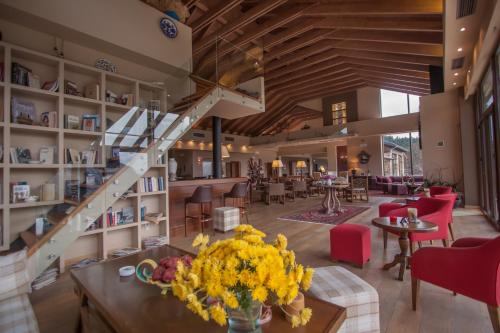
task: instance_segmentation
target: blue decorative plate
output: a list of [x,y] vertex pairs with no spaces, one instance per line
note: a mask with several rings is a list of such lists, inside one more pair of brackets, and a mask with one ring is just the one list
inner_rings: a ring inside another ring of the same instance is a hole
[[167,18],[162,18],[160,21],[160,27],[163,33],[169,38],[174,38],[176,37],[178,32],[177,28],[175,24],[171,19]]

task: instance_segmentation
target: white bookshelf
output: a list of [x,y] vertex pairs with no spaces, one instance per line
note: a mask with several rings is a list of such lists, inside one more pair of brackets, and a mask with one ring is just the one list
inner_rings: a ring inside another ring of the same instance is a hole
[[[167,95],[163,87],[118,74],[106,72],[96,68],[27,49],[22,47],[0,41],[0,62],[4,62],[4,80],[0,82],[0,135],[4,152],[0,167],[0,178],[2,182],[0,208],[0,224],[2,228],[2,238],[0,242],[0,250],[7,250],[12,240],[10,234],[17,234],[33,225],[36,217],[46,213],[54,204],[64,203],[64,180],[82,178],[85,167],[105,168],[107,149],[102,143],[106,129],[107,119],[116,121],[131,107],[105,101],[105,90],[110,89],[119,95],[126,93],[133,94],[135,98],[135,105],[147,105],[147,101],[158,98],[161,102],[162,112],[166,111]],[[163,176],[166,190],[149,193],[132,193],[113,206],[122,207],[127,205],[133,207],[136,221],[128,224],[108,227],[104,217],[102,228],[87,231],[65,252],[62,265],[88,257],[107,258],[110,251],[129,246],[141,248],[144,237],[155,235],[168,235],[168,182],[168,174],[166,165],[158,165],[149,170],[146,176]],[[11,123],[11,97],[15,97],[35,103],[38,121],[42,111],[57,111],[57,127],[51,128],[33,125]],[[39,186],[48,182],[56,184],[56,200],[48,202],[32,202],[10,203],[10,183],[22,180],[28,181],[33,195],[38,195]],[[40,83],[51,80],[60,80],[58,93],[11,83],[11,65],[14,61],[29,68],[40,77]],[[56,156],[54,164],[11,164],[10,147],[21,147],[30,149],[33,159],[38,159],[39,148],[45,146],[56,146]],[[64,164],[64,148],[72,148],[80,150],[88,149],[91,142],[98,143],[99,164],[91,165]],[[78,115],[81,119],[83,114],[99,114],[102,126],[95,132],[64,128],[64,115]],[[94,82],[99,84],[100,92],[100,100],[70,95],[64,93],[64,79],[76,82],[81,92],[86,85]],[[147,212],[164,212],[164,217],[159,224],[140,221],[140,206],[142,201],[147,208]]]

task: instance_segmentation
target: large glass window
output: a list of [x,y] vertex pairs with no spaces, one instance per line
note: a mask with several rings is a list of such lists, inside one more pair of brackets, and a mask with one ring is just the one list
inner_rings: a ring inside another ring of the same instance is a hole
[[332,104],[332,113],[333,125],[342,125],[347,123],[347,106],[346,102],[342,102],[338,103]]
[[380,89],[381,105],[381,113],[382,117],[387,117],[405,114],[419,112],[419,101],[420,97],[416,95],[407,94],[388,90]]
[[388,135],[384,135],[384,156],[383,158],[384,176],[398,176],[419,175],[423,175],[422,164],[422,154],[420,149],[418,132],[411,132],[409,133],[404,133]]

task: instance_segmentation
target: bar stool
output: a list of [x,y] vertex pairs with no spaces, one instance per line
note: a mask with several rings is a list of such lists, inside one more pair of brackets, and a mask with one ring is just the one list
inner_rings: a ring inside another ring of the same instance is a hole
[[[188,219],[196,219],[200,221],[202,233],[204,230],[204,224],[212,221],[212,186],[208,185],[201,185],[196,188],[192,196],[185,199],[185,236],[187,236],[187,223]],[[189,204],[194,204],[199,205],[200,209],[200,214],[193,216],[188,215],[188,208]],[[210,207],[208,213],[203,210],[206,206]]]
[[225,207],[227,199],[232,199],[233,206],[239,208],[240,212],[240,215],[245,215],[246,221],[248,225],[249,223],[248,216],[249,212],[248,197],[248,191],[249,183],[235,183],[232,188],[231,191],[223,194],[223,202]]

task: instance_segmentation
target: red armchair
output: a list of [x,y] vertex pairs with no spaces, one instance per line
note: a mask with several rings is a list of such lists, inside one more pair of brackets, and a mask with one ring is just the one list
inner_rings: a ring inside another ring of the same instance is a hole
[[453,243],[452,248],[442,248],[430,247],[421,249],[415,252],[411,259],[412,291],[412,304],[415,311],[417,306],[420,281],[425,281],[482,302],[487,304],[491,321],[495,332],[500,332],[500,236],[493,239],[475,238],[462,238]]
[[[450,194],[452,193],[453,188],[448,186],[430,186],[429,189],[429,193],[430,197],[433,197],[437,195]],[[424,197],[425,196],[422,192],[421,194],[417,195],[418,196]]]
[[[409,235],[410,241],[410,251],[413,252],[413,243],[431,240],[442,240],[444,246],[448,246],[448,223],[450,220],[454,203],[451,199],[443,199],[423,197],[411,205],[403,205],[392,203],[384,203],[379,206],[379,216],[393,216],[404,217],[408,216],[407,208],[412,207],[417,208],[419,219],[434,223],[438,226],[438,231],[427,233],[417,233]],[[387,232],[384,230],[384,249],[387,248]]]

